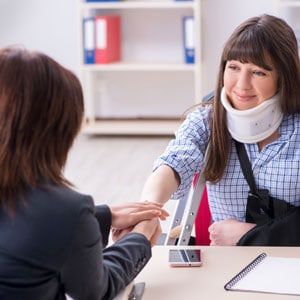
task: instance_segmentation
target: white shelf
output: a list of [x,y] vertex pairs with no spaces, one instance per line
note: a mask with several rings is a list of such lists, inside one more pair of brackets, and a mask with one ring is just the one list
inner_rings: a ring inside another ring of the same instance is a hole
[[173,135],[181,124],[181,120],[141,120],[137,119],[135,120],[109,120],[87,121],[83,126],[81,132],[87,134],[120,135]]
[[82,68],[83,70],[88,71],[191,71],[195,71],[195,64],[173,63],[166,64],[162,63],[139,63],[135,62],[131,63],[121,62],[116,63],[104,64],[84,65]]
[[[200,100],[202,79],[201,72],[202,61],[201,52],[201,0],[187,1],[163,0],[152,0],[144,1],[126,0],[118,2],[85,2],[79,0],[79,18],[84,18],[89,16],[119,14],[121,18],[122,34],[122,61],[108,64],[83,64],[83,52],[81,48],[81,77],[84,90],[87,121],[83,127],[82,131],[87,134],[160,135],[173,135],[180,123],[179,119],[185,111]],[[184,59],[182,23],[182,16],[193,15],[195,20],[195,64],[185,64]],[[80,42],[83,41],[81,28]]]

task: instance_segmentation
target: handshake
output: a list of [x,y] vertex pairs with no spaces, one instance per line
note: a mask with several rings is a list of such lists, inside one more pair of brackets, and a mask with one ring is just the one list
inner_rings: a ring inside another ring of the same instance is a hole
[[112,239],[114,242],[118,240],[128,233],[139,233],[144,235],[150,242],[152,246],[154,246],[162,232],[159,220],[165,220],[169,216],[168,212],[163,209],[163,205],[158,203],[145,201],[146,202],[136,202],[128,203],[111,207],[110,208],[112,216]]

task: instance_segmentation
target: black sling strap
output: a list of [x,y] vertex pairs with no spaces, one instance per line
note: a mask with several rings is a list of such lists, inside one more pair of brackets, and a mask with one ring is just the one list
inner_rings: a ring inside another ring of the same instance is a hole
[[235,140],[235,143],[237,151],[238,156],[242,170],[244,176],[250,188],[250,190],[253,194],[257,194],[257,188],[255,182],[254,175],[253,177],[252,167],[248,156],[245,148],[244,144],[241,143]]
[[263,223],[274,217],[273,200],[269,195],[268,190],[264,189],[258,189],[256,185],[253,173],[251,164],[244,145],[236,140],[235,144],[242,171],[244,176],[249,186],[250,190],[248,194],[246,212],[246,222],[254,223],[259,224]]
[[259,224],[263,223],[269,220],[282,215],[286,213],[290,209],[294,207],[294,206],[284,201],[270,196],[268,189],[258,189],[256,185],[250,161],[245,148],[244,144],[243,144],[235,140],[235,144],[239,160],[242,170],[244,176],[249,186],[250,190],[248,194],[246,213],[246,221],[249,222]]

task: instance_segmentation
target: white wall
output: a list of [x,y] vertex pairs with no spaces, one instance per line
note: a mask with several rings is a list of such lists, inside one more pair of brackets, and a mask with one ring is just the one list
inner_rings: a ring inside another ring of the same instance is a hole
[[79,41],[78,34],[79,26],[78,0],[0,0],[0,47],[15,44],[21,44],[31,50],[43,51],[54,58],[65,66],[76,72],[78,71],[79,65]]
[[[79,69],[79,44],[78,31],[80,27],[78,17],[78,0],[28,0],[24,1],[16,0],[0,0],[0,48],[7,45],[19,43],[32,50],[40,50],[50,55],[66,66],[73,70],[77,73]],[[205,62],[205,66],[206,82],[204,86],[204,92],[207,92],[214,88],[215,81],[219,58],[222,47],[225,41],[234,28],[248,17],[264,13],[274,13],[276,0],[202,0],[204,4],[203,11],[204,24],[203,25],[203,54]]]

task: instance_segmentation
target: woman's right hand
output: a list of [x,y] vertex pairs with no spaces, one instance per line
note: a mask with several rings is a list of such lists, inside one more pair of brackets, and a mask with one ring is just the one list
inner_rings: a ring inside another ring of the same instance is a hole
[[162,232],[162,230],[160,224],[159,218],[152,218],[154,219],[144,220],[140,222],[134,226],[133,227],[121,230],[117,230],[113,231],[112,238],[114,242],[118,240],[124,236],[129,233],[139,233],[144,235],[150,242],[152,247],[156,245],[157,241],[160,236]]

